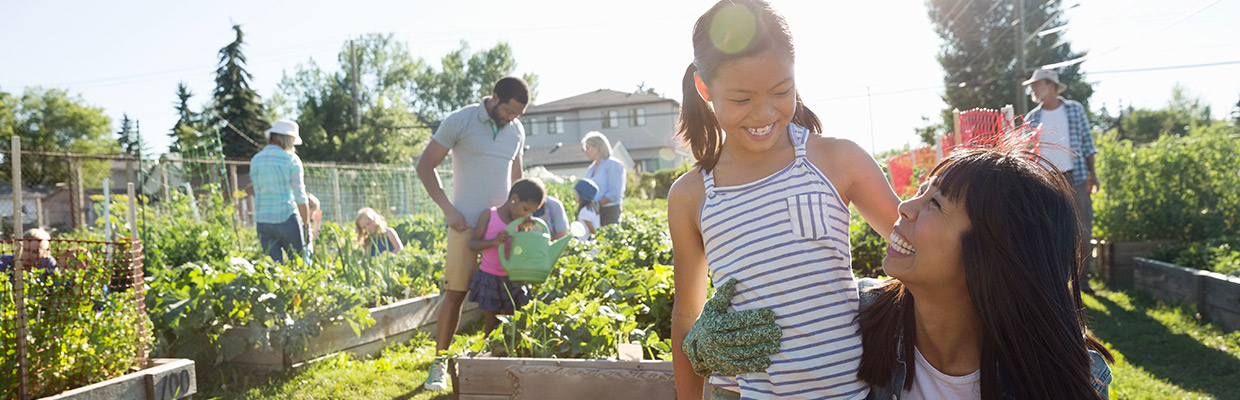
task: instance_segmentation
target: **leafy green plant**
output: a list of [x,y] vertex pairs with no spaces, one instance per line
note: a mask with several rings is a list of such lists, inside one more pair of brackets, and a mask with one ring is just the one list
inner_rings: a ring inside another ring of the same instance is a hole
[[1186,242],[1202,240],[1240,231],[1240,156],[1240,141],[1232,137],[1235,128],[1222,123],[1211,126],[1193,127],[1188,136],[1163,136],[1148,145],[1135,145],[1129,141],[1119,139],[1115,131],[1098,136],[1097,168],[1102,190],[1094,198],[1094,236],[1116,241],[1171,239]]
[[[74,268],[36,269],[22,272],[25,283],[23,293],[27,329],[25,337],[30,388],[30,394],[35,397],[50,396],[72,388],[98,382],[125,374],[138,367],[143,350],[150,348],[153,340],[151,322],[135,305],[138,301],[134,290],[107,289],[113,277],[112,261],[102,258],[79,257],[68,261]],[[0,320],[5,329],[0,330],[0,343],[11,344],[16,342],[17,305],[12,281],[7,273],[0,281],[0,297],[8,301],[0,302]],[[0,354],[0,366],[17,371],[17,351],[15,346],[6,346]],[[16,393],[18,383],[14,372],[13,379],[0,380],[0,392]]]
[[852,210],[850,221],[850,242],[853,274],[860,277],[876,277],[882,274],[882,263],[886,255],[887,241],[872,228],[861,216],[859,212]]
[[1151,258],[1182,266],[1211,271],[1234,276],[1240,276],[1240,237],[1234,236],[1227,236],[1187,244],[1163,246],[1152,254]]

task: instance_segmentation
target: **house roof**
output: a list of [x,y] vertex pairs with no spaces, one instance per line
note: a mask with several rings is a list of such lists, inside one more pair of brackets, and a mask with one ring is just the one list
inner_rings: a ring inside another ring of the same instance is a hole
[[[23,186],[22,190],[23,194],[23,198],[27,198],[31,199],[36,198],[43,198],[55,191],[55,188],[40,188]],[[9,198],[13,198],[13,186],[10,184],[0,184],[0,195]]]
[[670,102],[674,104],[678,104],[675,100],[667,99],[650,93],[629,93],[606,89],[599,89],[594,91],[542,104],[531,106],[524,115],[533,115],[581,109],[654,103],[663,102]]
[[558,146],[545,146],[531,147],[525,150],[523,156],[523,164],[534,166],[540,165],[545,166],[551,166],[572,164],[589,163],[590,160],[579,143],[575,142],[571,142]]

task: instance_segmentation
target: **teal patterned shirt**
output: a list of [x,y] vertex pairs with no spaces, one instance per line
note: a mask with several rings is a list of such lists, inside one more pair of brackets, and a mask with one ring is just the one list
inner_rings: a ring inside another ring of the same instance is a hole
[[308,203],[304,181],[304,172],[301,160],[296,154],[290,153],[276,145],[267,145],[251,159],[250,177],[255,191],[255,210],[254,221],[258,223],[281,223],[296,213],[296,205]]

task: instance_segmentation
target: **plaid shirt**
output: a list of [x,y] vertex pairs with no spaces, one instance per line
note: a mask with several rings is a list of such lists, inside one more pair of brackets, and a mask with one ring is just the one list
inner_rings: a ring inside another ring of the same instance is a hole
[[255,210],[254,221],[258,223],[280,223],[286,221],[290,215],[296,215],[296,204],[307,204],[303,167],[299,157],[276,145],[267,145],[251,159],[250,177],[255,191]]
[[[1073,179],[1073,185],[1080,185],[1086,182],[1089,176],[1087,157],[1097,153],[1092,136],[1089,123],[1085,109],[1080,103],[1060,97],[1061,107],[1065,107],[1069,128],[1069,144],[1073,152],[1073,167],[1072,171]],[[1042,105],[1041,104],[1026,115],[1025,119],[1031,126],[1038,127],[1041,123]]]

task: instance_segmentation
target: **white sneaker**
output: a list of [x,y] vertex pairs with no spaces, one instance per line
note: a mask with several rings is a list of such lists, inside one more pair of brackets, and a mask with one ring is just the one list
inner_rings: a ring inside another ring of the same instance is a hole
[[447,381],[448,377],[447,364],[445,359],[441,358],[435,358],[432,362],[427,378],[424,384],[424,388],[429,391],[442,391],[447,390],[448,386]]

